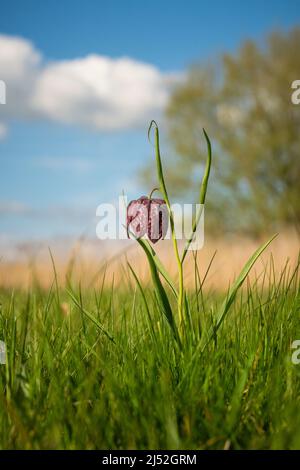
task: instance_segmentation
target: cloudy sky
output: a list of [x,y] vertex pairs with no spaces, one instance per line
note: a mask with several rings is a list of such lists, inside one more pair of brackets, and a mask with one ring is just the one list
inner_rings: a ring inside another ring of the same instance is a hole
[[139,196],[143,189],[137,186],[136,173],[150,157],[151,151],[146,134],[149,121],[154,118],[161,122],[163,110],[173,84],[183,78],[187,66],[193,62],[212,60],[225,50],[235,50],[243,39],[252,38],[261,41],[269,30],[276,27],[288,28],[300,21],[300,13],[297,0],[266,1],[262,10],[260,1],[242,2],[232,0],[209,2],[188,0],[184,2],[166,0],[162,2],[83,0],[40,1],[36,0],[11,0],[0,5],[0,79],[6,83],[6,105],[0,105],[0,237],[23,239],[50,237],[95,231],[94,214],[98,203],[112,201],[124,190],[131,196]]

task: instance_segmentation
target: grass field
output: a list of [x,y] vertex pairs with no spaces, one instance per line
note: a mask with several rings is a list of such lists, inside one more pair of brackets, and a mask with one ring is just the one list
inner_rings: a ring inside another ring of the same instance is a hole
[[[114,279],[107,283],[107,266],[97,271],[97,288],[73,277],[76,254],[72,258],[65,275],[66,282],[61,285],[52,252],[53,282],[46,289],[34,274],[26,289],[12,288],[9,281],[0,291],[0,339],[6,343],[6,363],[0,366],[0,446],[4,449],[287,449],[300,448],[300,368],[292,360],[292,343],[300,338],[299,317],[300,303],[299,280],[299,261],[286,263],[278,276],[272,256],[257,277],[247,277],[275,237],[263,242],[250,257],[225,294],[219,289],[204,289],[211,267],[210,261],[204,273],[196,252],[189,251],[202,212],[193,217],[192,232],[181,247],[177,239],[173,212],[165,184],[159,147],[159,131],[156,123],[152,120],[149,131],[154,128],[156,163],[160,192],[167,207],[172,238],[173,256],[164,250],[177,268],[177,277],[148,241],[133,234],[148,264],[147,271],[152,276],[142,277],[125,253],[125,263],[119,268],[117,285]],[[203,129],[208,154],[199,194],[199,205],[204,206],[211,163],[211,146],[209,138]],[[139,219],[139,225],[144,224],[147,231],[156,222],[160,228],[159,215],[149,212],[146,218]],[[151,197],[153,190],[146,204],[157,204]],[[127,218],[127,230],[132,231]]]
[[[270,260],[258,282],[245,283],[245,289],[239,290],[218,331],[209,336],[225,296],[213,290],[204,293],[202,289],[189,291],[187,299],[189,318],[185,328],[181,347],[176,342],[152,288],[139,288],[129,268],[123,274],[128,277],[125,289],[107,287],[81,290],[77,283],[70,283],[63,289],[54,281],[51,289],[46,290],[36,285],[27,290],[1,289],[0,338],[5,341],[7,349],[7,365],[0,365],[0,445],[2,449],[150,449],[249,449],[300,449],[300,366],[292,364],[292,342],[300,337],[300,321],[299,269],[286,265],[279,279]],[[199,348],[199,344],[206,344],[206,348]]]

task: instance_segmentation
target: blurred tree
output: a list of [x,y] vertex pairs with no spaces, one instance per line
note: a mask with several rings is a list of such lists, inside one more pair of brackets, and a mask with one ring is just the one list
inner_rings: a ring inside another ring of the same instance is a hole
[[214,144],[214,169],[209,189],[208,202],[212,210],[206,212],[206,217],[211,213],[219,228],[237,228],[255,232],[273,229],[281,224],[293,224],[300,230],[300,106],[292,103],[292,82],[300,78],[300,28],[296,28],[287,33],[274,32],[268,36],[266,43],[260,46],[250,41],[245,42],[236,54],[224,54],[217,65],[196,65],[190,69],[185,80],[175,87],[166,112],[170,139],[178,156],[178,163],[169,168],[169,178],[172,188],[178,192],[185,187],[192,187],[199,161],[204,165],[206,148],[201,129],[205,127]]

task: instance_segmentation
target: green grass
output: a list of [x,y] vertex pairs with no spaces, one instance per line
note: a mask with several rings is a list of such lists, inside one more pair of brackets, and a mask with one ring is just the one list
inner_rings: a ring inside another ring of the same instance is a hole
[[[123,290],[110,288],[82,291],[74,286],[64,290],[54,285],[51,291],[45,292],[36,285],[29,292],[1,290],[0,337],[7,344],[7,365],[0,365],[0,445],[2,449],[150,449],[221,449],[225,446],[235,449],[288,449],[300,448],[300,367],[291,363],[291,343],[300,337],[300,319],[299,270],[285,268],[280,279],[275,281],[273,267],[271,262],[265,269],[263,283],[248,284],[235,298],[218,330],[214,330],[224,297],[216,293],[188,292],[187,297],[189,324],[185,330],[181,348],[175,338],[166,317],[162,315],[159,300],[152,288],[140,289],[129,268]],[[70,305],[70,316],[64,316],[61,309],[62,301]],[[206,348],[199,348],[209,331],[214,332]],[[176,300],[170,296],[171,309],[176,312]]]
[[[127,449],[300,448],[300,422],[299,403],[300,368],[291,363],[291,343],[299,338],[299,266],[292,272],[287,265],[277,281],[272,260],[263,273],[263,279],[240,291],[250,270],[272,239],[256,250],[230,288],[226,297],[203,291],[196,258],[194,268],[195,289],[188,293],[184,280],[184,262],[199,221],[198,214],[193,221],[193,230],[181,255],[176,235],[173,214],[165,182],[160,152],[158,125],[152,120],[149,131],[154,127],[157,176],[160,191],[168,209],[174,255],[178,270],[178,283],[174,283],[149,241],[137,240],[146,255],[153,284],[145,289],[129,262],[124,272],[123,289],[103,288],[105,272],[99,289],[83,291],[71,283],[72,267],[68,276],[67,289],[63,290],[58,287],[54,260],[50,251],[54,272],[53,288],[46,293],[37,285],[28,292],[1,292],[0,332],[7,347],[6,365],[0,366],[0,444],[1,448],[54,449]],[[199,203],[204,205],[212,158],[212,150],[209,138],[203,129],[208,154],[199,194]],[[67,310],[71,311],[67,317],[63,313]]]

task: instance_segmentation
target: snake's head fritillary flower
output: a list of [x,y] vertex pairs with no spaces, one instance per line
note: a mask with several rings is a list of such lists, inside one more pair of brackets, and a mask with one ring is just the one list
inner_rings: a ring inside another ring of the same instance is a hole
[[127,233],[129,237],[129,230],[136,238],[140,238],[147,234],[152,243],[156,243],[159,240],[165,237],[167,232],[169,219],[167,206],[163,199],[154,198],[142,196],[138,199],[130,202],[127,208]]

